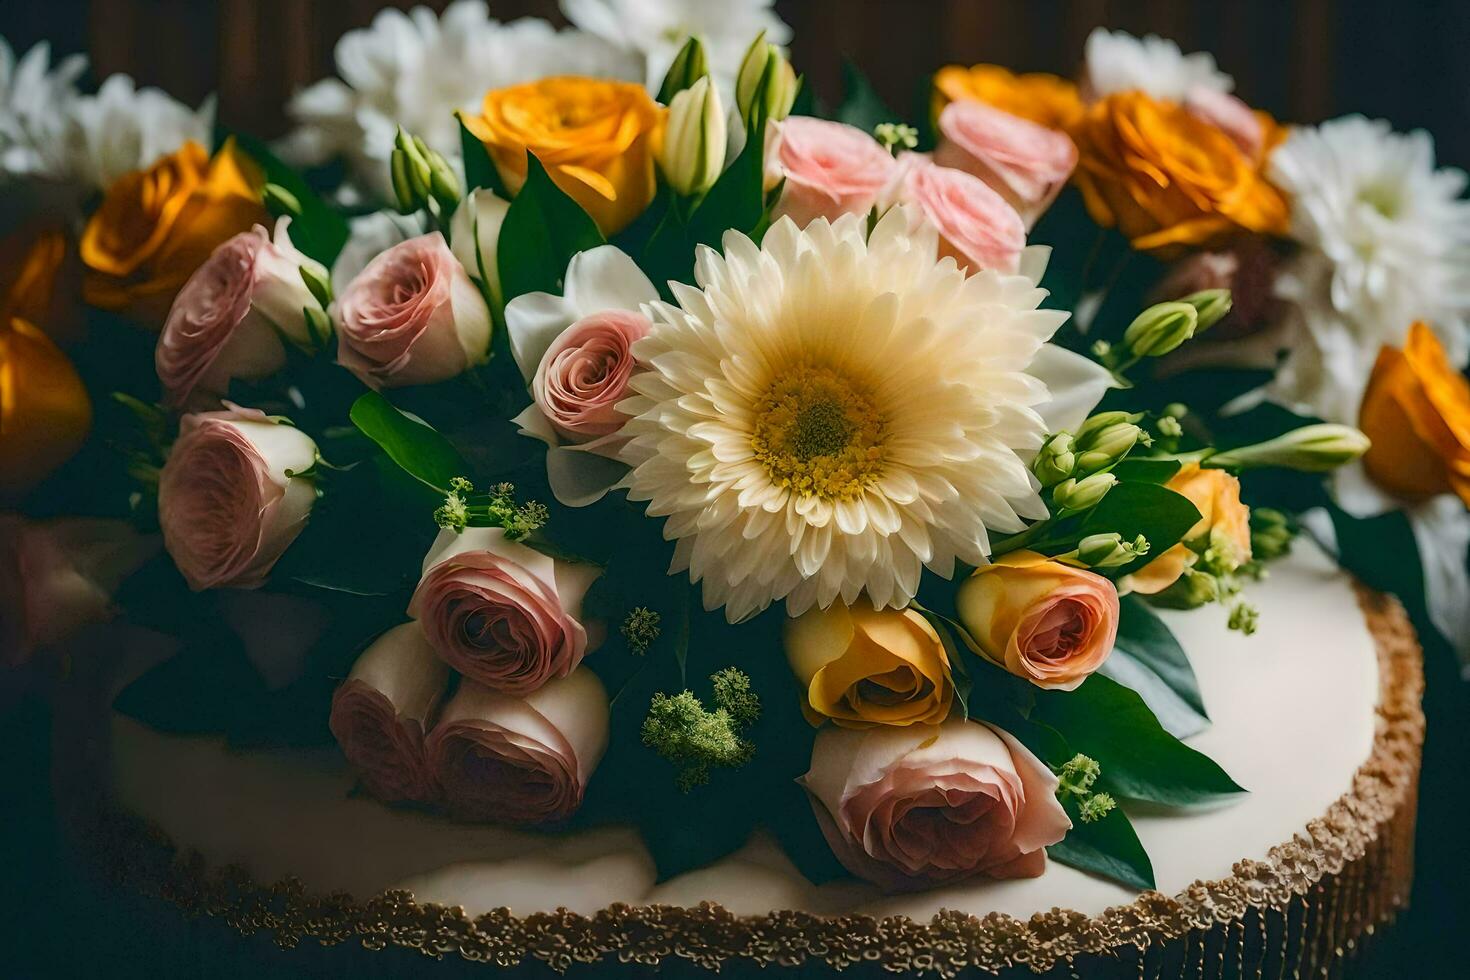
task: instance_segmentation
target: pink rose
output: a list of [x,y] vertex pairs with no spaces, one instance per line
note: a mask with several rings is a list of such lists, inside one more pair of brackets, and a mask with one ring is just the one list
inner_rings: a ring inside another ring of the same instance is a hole
[[522,700],[464,679],[426,740],[427,760],[449,810],[460,818],[520,824],[554,823],[569,818],[580,807],[588,780],[607,747],[609,708],[606,692],[596,674],[585,668],[550,682]]
[[535,404],[559,434],[570,441],[583,442],[617,433],[628,419],[615,406],[628,394],[628,384],[637,364],[630,348],[651,330],[650,320],[640,312],[613,309],[587,316],[571,324],[552,343],[543,356],[530,385]]
[[1026,227],[1017,211],[980,179],[962,171],[937,165],[921,154],[908,153],[902,157],[900,171],[889,193],[899,201],[916,205],[918,213],[939,231],[939,256],[953,256],[962,268],[972,273],[985,268],[1012,275],[1019,270],[1021,254],[1026,245]]
[[879,195],[892,179],[897,165],[891,154],[869,134],[850,125],[807,117],[793,116],[778,124],[766,157],[771,177],[785,180],[775,216],[789,216],[801,227],[822,216],[831,221],[846,213],[866,214],[878,201]]
[[601,640],[600,626],[590,630],[579,621],[583,596],[600,571],[596,566],[556,560],[526,546],[507,540],[500,529],[470,527],[459,533],[443,530],[425,560],[423,574],[410,604],[409,614],[419,620],[429,641],[444,661],[467,677],[496,690],[518,696],[535,691],[554,678],[566,677]]
[[1246,103],[1231,94],[1203,86],[1196,86],[1190,90],[1185,99],[1185,107],[1192,115],[1220,129],[1251,159],[1258,159],[1264,148],[1266,134],[1260,119]]
[[1019,213],[1029,230],[1055,199],[1074,170],[1078,157],[1076,146],[1067,135],[974,100],[951,102],[941,113],[938,122],[941,137],[933,156],[935,164],[967,172],[985,182]]
[[325,270],[291,246],[286,218],[277,226],[277,243],[273,243],[262,226],[236,235],[217,247],[206,262],[194,272],[175,299],[155,350],[155,366],[169,405],[183,406],[196,390],[215,396],[226,395],[231,379],[257,380],[274,374],[286,363],[285,339],[305,349],[313,345],[303,310],[317,305],[300,272],[306,265],[325,280]]
[[394,627],[378,638],[359,658],[333,696],[329,726],[344,754],[370,793],[383,802],[432,800],[436,787],[425,756],[424,740],[432,715],[448,684],[449,670],[431,649],[416,622]]
[[28,660],[34,651],[60,644],[80,627],[109,619],[113,611],[112,596],[122,581],[158,550],[157,536],[140,535],[125,521],[84,518],[65,518],[36,523],[9,513],[0,516],[0,665],[18,666]]
[[815,738],[810,771],[800,780],[810,795],[819,824],[835,855],[852,873],[891,891],[920,889],[933,884],[978,876],[997,878],[1037,877],[1045,870],[1045,847],[1061,841],[1072,824],[1054,794],[1059,781],[1041,761],[1009,734],[983,722],[953,718],[938,726],[878,727],[861,730],[827,727]]
[[165,545],[192,590],[222,587],[256,588],[264,583],[272,567],[303,528],[317,495],[312,480],[298,475],[307,471],[316,463],[316,445],[306,434],[286,423],[277,422],[259,411],[228,404],[224,411],[185,415],[159,481],[159,518]]
[[332,307],[339,338],[339,362],[372,388],[434,383],[452,378],[488,359],[491,330],[490,313],[480,292],[438,232],[400,242],[377,256],[352,280]]

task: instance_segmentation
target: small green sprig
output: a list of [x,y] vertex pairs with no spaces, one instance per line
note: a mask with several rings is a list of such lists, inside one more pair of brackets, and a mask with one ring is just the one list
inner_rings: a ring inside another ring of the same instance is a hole
[[1056,794],[1061,803],[1076,802],[1080,819],[1085,823],[1091,823],[1101,819],[1115,808],[1116,802],[1110,794],[1091,789],[1101,773],[1101,766],[1095,759],[1079,753],[1057,770],[1058,784]]
[[749,677],[732,666],[711,676],[717,708],[711,712],[689,689],[674,695],[654,693],[642,727],[642,742],[677,768],[676,784],[683,793],[709,782],[711,768],[737,768],[749,762],[755,751],[755,745],[741,735],[742,731],[759,718],[760,710],[759,699],[751,689]]
[[903,123],[883,122],[874,127],[874,136],[884,148],[895,154],[902,150],[912,150],[918,146],[918,130],[912,126]]
[[630,610],[620,627],[620,632],[632,653],[643,656],[661,634],[661,617],[659,613],[643,606],[638,606]]
[[451,478],[444,504],[434,511],[434,520],[439,527],[460,532],[469,526],[502,528],[508,540],[519,540],[545,525],[550,516],[547,507],[533,500],[522,504],[516,501],[514,484],[498,483],[488,494],[476,495],[472,483],[465,477]]

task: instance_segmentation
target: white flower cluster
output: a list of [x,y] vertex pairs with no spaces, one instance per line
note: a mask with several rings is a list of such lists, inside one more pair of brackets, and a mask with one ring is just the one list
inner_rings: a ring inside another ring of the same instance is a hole
[[1184,101],[1192,93],[1202,89],[1228,93],[1234,89],[1234,79],[1219,70],[1213,56],[1205,51],[1185,55],[1175,42],[1152,35],[1139,39],[1125,32],[1097,28],[1088,37],[1085,47],[1085,70],[1083,84],[1089,97],[1099,99],[1118,92],[1140,90],[1157,99]]

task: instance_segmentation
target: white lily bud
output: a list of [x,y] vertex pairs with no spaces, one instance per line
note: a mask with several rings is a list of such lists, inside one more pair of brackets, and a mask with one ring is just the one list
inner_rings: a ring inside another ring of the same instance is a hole
[[670,106],[665,134],[659,155],[659,164],[669,184],[682,196],[694,196],[708,191],[720,175],[724,161],[727,137],[725,112],[717,89],[706,75],[675,96]]
[[709,76],[708,60],[705,47],[701,38],[697,36],[690,36],[678,53],[665,76],[658,94],[658,101],[670,106],[675,95],[693,86],[700,78]]
[[1322,423],[1302,427],[1265,442],[1221,452],[1207,458],[1204,465],[1215,467],[1247,468],[1272,466],[1308,472],[1327,472],[1353,461],[1365,454],[1371,445],[1367,436],[1357,429],[1346,425]]
[[747,51],[737,77],[736,95],[738,108],[748,129],[757,119],[761,122],[780,121],[789,115],[795,100],[798,84],[794,70],[779,47],[766,41],[763,30]]
[[509,203],[486,188],[478,188],[467,195],[453,214],[450,228],[451,250],[470,276],[483,284],[497,307],[502,301],[498,267],[498,244],[501,228],[509,209]]

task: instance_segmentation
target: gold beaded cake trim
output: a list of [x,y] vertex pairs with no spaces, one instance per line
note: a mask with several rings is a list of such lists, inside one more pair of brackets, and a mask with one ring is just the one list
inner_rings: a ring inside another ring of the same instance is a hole
[[1348,792],[1290,841],[1271,849],[1265,861],[1242,861],[1222,880],[1197,882],[1171,898],[1154,891],[1093,917],[1057,908],[1022,920],[995,912],[982,918],[948,910],[923,923],[904,916],[821,916],[792,910],[742,917],[709,902],[695,907],[613,905],[589,917],[563,910],[517,917],[504,907],[470,919],[462,908],[417,903],[410,891],[389,890],[361,905],[345,894],[313,895],[294,877],[263,887],[237,866],[210,870],[196,853],[181,859],[164,834],[112,811],[102,823],[99,851],[116,879],[194,913],[220,918],[243,934],[269,933],[282,948],[310,939],[327,946],[355,940],[367,948],[406,947],[436,958],[451,955],[508,967],[535,959],[558,971],[605,961],[653,965],[679,959],[712,969],[735,963],[792,966],[815,962],[836,969],[872,962],[892,971],[950,978],[971,967],[990,972],[1042,973],[1063,962],[1077,975],[1095,959],[1137,966],[1138,976],[1297,976],[1325,970],[1405,906],[1411,881],[1414,816],[1424,727],[1422,653],[1402,608],[1393,600],[1360,587],[1358,596],[1377,648],[1381,690],[1374,744]]

